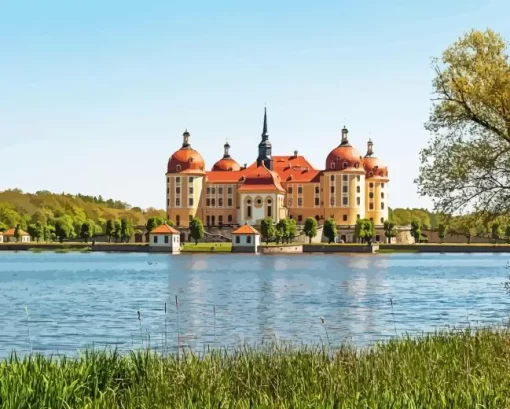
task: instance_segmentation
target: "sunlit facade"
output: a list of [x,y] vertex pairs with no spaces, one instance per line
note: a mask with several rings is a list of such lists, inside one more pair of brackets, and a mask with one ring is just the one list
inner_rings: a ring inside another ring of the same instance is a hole
[[316,218],[321,225],[327,218],[334,218],[338,226],[353,226],[359,218],[370,218],[376,226],[382,225],[388,217],[388,168],[374,155],[372,142],[368,140],[366,153],[364,157],[350,144],[348,130],[344,127],[341,132],[341,142],[327,156],[324,169],[316,169],[296,151],[292,155],[284,156],[272,155],[272,146],[268,136],[267,115],[265,111],[262,136],[258,148],[258,157],[251,166],[242,167],[231,157],[229,144],[225,143],[223,157],[208,170],[200,153],[191,147],[189,131],[184,131],[182,147],[169,158],[166,177],[167,216],[181,227],[187,227],[192,217],[198,217],[208,226],[240,225],[245,224],[258,225],[265,216],[277,221],[288,216],[301,224],[309,217]]

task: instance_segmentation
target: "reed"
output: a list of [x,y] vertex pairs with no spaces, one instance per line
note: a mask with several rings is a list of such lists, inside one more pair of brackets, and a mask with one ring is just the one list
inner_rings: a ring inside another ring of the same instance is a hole
[[510,332],[485,329],[475,331],[441,332],[416,338],[407,337],[395,339],[361,350],[343,344],[333,354],[327,346],[310,347],[275,344],[253,348],[244,346],[233,349],[212,349],[200,356],[190,351],[183,351],[180,357],[174,354],[165,356],[146,349],[122,355],[115,351],[86,351],[76,359],[65,358],[57,359],[34,354],[21,358],[13,354],[9,359],[0,362],[0,405],[1,409],[40,408],[66,409],[105,408],[282,408],[350,408],[435,408],[504,408],[510,406]]

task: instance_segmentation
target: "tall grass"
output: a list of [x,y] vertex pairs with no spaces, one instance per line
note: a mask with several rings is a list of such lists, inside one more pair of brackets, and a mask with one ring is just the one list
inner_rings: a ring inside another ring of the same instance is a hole
[[0,363],[0,409],[84,408],[331,408],[353,409],[358,408],[504,408],[510,406],[510,333],[487,330],[447,332],[415,338],[403,338],[392,340],[369,349],[358,350],[345,345],[332,354],[327,347],[295,347],[275,344],[258,348],[240,347],[233,350],[215,349],[199,356],[191,352],[175,355],[163,356],[143,349],[123,356],[114,351],[106,352],[88,351],[76,359],[55,359],[33,355],[21,359],[14,355]]

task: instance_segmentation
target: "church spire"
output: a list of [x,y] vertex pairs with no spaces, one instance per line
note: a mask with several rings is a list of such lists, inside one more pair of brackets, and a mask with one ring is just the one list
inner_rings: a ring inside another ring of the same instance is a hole
[[267,110],[265,106],[264,112],[264,116],[263,129],[261,141],[258,146],[257,166],[264,164],[267,169],[273,170],[273,161],[271,155],[272,148],[271,143],[269,140],[269,136],[267,130]]
[[267,130],[267,109],[265,106],[264,111],[264,118],[263,127],[262,138],[264,139],[268,139],[269,136]]

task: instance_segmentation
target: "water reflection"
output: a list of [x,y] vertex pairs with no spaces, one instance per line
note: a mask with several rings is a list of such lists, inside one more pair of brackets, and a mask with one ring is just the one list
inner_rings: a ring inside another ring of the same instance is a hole
[[[87,345],[117,345],[124,350],[139,346],[150,336],[152,347],[185,345],[199,351],[207,344],[232,345],[238,342],[258,343],[270,340],[291,340],[314,344],[326,341],[326,330],[333,344],[348,340],[360,345],[405,332],[416,333],[451,326],[501,323],[507,319],[510,300],[502,288],[507,276],[506,265],[510,258],[506,255],[364,255],[342,256],[335,255],[305,256],[188,255],[174,256],[147,254],[50,254],[0,253],[0,355],[4,356],[12,350],[71,353]],[[141,322],[137,317],[137,311],[141,311]]]

